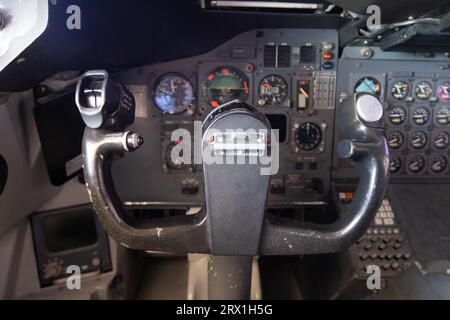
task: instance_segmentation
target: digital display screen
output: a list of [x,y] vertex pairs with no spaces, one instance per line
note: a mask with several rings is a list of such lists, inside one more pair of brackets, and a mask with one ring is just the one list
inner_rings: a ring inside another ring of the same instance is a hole
[[60,252],[87,246],[97,243],[97,236],[95,219],[93,213],[88,211],[86,212],[78,212],[59,214],[50,215],[43,220],[43,229],[47,250],[51,252]]
[[285,115],[281,114],[268,114],[266,115],[271,125],[272,129],[278,129],[279,131],[279,143],[283,143],[286,141],[287,137],[287,118]]

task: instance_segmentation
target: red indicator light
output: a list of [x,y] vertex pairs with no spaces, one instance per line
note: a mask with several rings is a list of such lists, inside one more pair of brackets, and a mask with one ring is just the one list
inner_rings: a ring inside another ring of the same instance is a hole
[[333,53],[328,51],[326,53],[325,51],[322,55],[324,60],[331,60],[333,57]]
[[216,101],[211,101],[210,103],[211,107],[215,108],[219,106],[218,102]]
[[213,73],[212,75],[211,73],[208,77],[208,80],[212,80],[214,77]]
[[222,74],[226,75],[230,74],[230,71],[227,69],[223,69],[221,70]]

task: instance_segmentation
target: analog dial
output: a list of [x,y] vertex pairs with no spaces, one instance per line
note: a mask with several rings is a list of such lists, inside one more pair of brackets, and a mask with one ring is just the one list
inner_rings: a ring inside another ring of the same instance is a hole
[[430,116],[429,112],[426,108],[422,107],[417,107],[419,108],[415,109],[412,115],[412,119],[415,124],[418,125],[422,125],[426,124],[429,120]]
[[287,84],[285,80],[279,76],[271,75],[266,77],[261,81],[259,85],[258,92],[260,98],[263,103],[262,104],[278,105],[284,101],[288,93]]
[[322,134],[320,128],[315,124],[310,122],[306,122],[299,126],[300,127],[296,130],[295,137],[295,141],[300,150],[306,151],[310,151],[318,147],[322,139]]
[[380,96],[381,94],[381,90],[382,88],[380,82],[376,79],[372,77],[364,77],[357,82],[355,86],[354,92],[357,93],[361,92],[375,94],[373,95]]
[[450,123],[450,111],[447,107],[443,107],[439,109],[438,110],[436,114],[436,122],[440,125],[448,125],[446,124]]
[[185,76],[175,73],[168,73],[159,78],[154,90],[154,100],[157,107],[166,114],[179,114],[185,112],[192,106],[193,98],[193,88],[190,82]]
[[206,77],[202,83],[202,88],[203,94],[209,102],[210,106],[214,108],[227,102],[237,99],[242,100],[246,100],[249,95],[249,81],[247,76],[241,71],[233,67],[229,67],[223,66],[224,67],[219,67],[211,71]]
[[445,82],[438,87],[438,91],[437,92],[439,97],[442,101],[446,102],[450,101],[450,82]]
[[389,133],[388,137],[388,141],[389,147],[393,149],[397,149],[401,148],[404,143],[404,137],[402,133],[398,131],[393,131]]
[[415,93],[417,98],[421,100],[426,100],[430,98],[432,96],[433,92],[433,87],[430,82],[426,81],[421,81],[416,85],[415,89]]
[[404,123],[404,122],[406,118],[406,112],[404,108],[400,106],[397,106],[390,110],[388,116],[390,123],[396,125]]
[[419,173],[423,171],[425,167],[425,158],[421,155],[412,155],[414,156],[410,156],[407,161],[407,168],[409,172],[414,173]]
[[444,131],[442,131],[435,136],[433,140],[433,145],[438,149],[445,149],[449,146],[450,138],[448,133]]
[[430,164],[430,170],[435,173],[441,173],[445,171],[447,169],[448,165],[448,158],[442,155],[435,155],[431,157]]
[[183,149],[181,148],[176,148],[179,142],[171,141],[167,146],[166,148],[164,158],[165,156],[165,162],[169,168],[174,169],[179,169],[188,168],[189,164],[184,161],[185,157],[183,157],[184,153]]
[[392,155],[390,161],[390,172],[393,173],[399,172],[402,166],[402,161],[400,157],[395,155]]
[[421,131],[416,131],[411,135],[410,144],[412,148],[417,149],[421,149],[425,147],[427,143],[428,139],[426,133],[425,133]]
[[391,91],[392,97],[393,97],[398,100],[405,100],[409,93],[409,83],[405,81],[398,81],[394,83],[391,89]]

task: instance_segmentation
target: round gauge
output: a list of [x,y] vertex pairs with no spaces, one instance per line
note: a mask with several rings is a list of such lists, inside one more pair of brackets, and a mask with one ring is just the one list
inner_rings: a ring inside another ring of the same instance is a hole
[[399,172],[402,166],[402,162],[401,158],[395,155],[392,155],[390,161],[390,172],[393,173]]
[[287,83],[281,76],[271,75],[266,77],[260,82],[258,90],[259,96],[264,102],[264,104],[278,105],[284,101],[287,96],[288,92],[287,87]]
[[404,138],[403,134],[398,131],[393,131],[389,133],[388,137],[388,141],[389,147],[393,149],[397,149],[401,147],[402,146],[404,142]]
[[180,149],[179,153],[177,154],[173,154],[175,150],[174,149],[177,145],[179,143],[172,141],[167,145],[165,153],[165,162],[169,168],[174,169],[180,169],[185,167],[188,166],[183,159],[183,149]]
[[380,82],[376,79],[372,77],[365,77],[357,81],[355,87],[354,92],[357,93],[361,92],[374,94],[375,95],[379,97],[381,93],[381,86]]
[[425,147],[427,143],[428,139],[426,133],[425,133],[421,131],[415,131],[411,136],[410,143],[411,147],[415,148],[416,149],[421,149]]
[[429,112],[426,108],[422,107],[419,107],[415,109],[412,115],[412,119],[415,124],[418,125],[422,125],[426,124],[429,120],[430,116]]
[[438,91],[437,91],[439,98],[443,101],[450,101],[450,82],[445,82],[438,87]]
[[444,131],[442,131],[435,136],[433,140],[433,145],[438,149],[444,149],[448,147],[449,146],[450,138],[448,133]]
[[210,72],[202,84],[203,95],[208,99],[210,106],[214,108],[225,103],[236,99],[243,100],[247,100],[249,93],[249,81],[247,76],[241,71],[233,67],[218,67]]
[[406,112],[404,108],[400,106],[397,106],[390,110],[388,115],[389,119],[390,122],[395,125],[401,124],[405,121],[406,117]]
[[322,134],[320,128],[315,124],[310,122],[306,122],[299,126],[295,134],[295,141],[297,145],[301,150],[306,151],[310,151],[318,147],[322,139]]
[[391,93],[394,98],[398,100],[405,100],[409,93],[409,83],[405,81],[398,81],[394,83],[391,89]]
[[170,114],[180,114],[188,110],[192,105],[193,97],[194,95],[192,86],[190,82],[185,76],[175,73],[168,73],[159,78],[154,90],[154,100],[157,107],[165,113]]
[[426,100],[428,99],[432,96],[433,92],[433,88],[431,84],[427,81],[421,81],[416,85],[415,89],[415,93],[417,98],[421,100]]
[[450,111],[448,108],[444,107],[443,107],[439,109],[436,114],[436,122],[440,125],[447,125],[450,121]]
[[424,170],[425,166],[425,159],[423,156],[419,155],[413,155],[408,158],[407,164],[407,168],[409,172],[414,173],[419,173]]
[[435,155],[431,157],[430,164],[430,170],[435,173],[441,173],[445,171],[446,170],[448,165],[448,158],[442,155]]

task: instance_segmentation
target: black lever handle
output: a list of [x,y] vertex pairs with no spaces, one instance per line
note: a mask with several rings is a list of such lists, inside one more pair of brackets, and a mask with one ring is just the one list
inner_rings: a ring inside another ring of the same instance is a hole
[[351,204],[342,214],[339,220],[332,224],[326,225],[317,225],[309,223],[299,223],[289,219],[267,216],[265,222],[259,250],[260,254],[273,255],[314,254],[342,251],[360,238],[370,224],[384,198],[388,184],[389,174],[389,151],[382,122],[383,108],[377,97],[367,94],[356,94],[338,106],[336,119],[341,130],[346,138],[338,144],[337,151],[340,157],[351,159],[353,166],[358,170],[360,178],[359,183]]
[[122,131],[134,122],[135,106],[135,100],[133,94],[123,85],[112,80],[107,72],[103,70],[92,70],[85,73],[81,76],[77,84],[75,100],[81,115],[87,127],[94,129],[106,129],[112,131]]
[[111,167],[113,160],[123,156],[124,152],[134,151],[142,145],[143,139],[131,131],[125,131],[126,127],[134,123],[135,101],[133,95],[122,85],[113,81],[107,72],[102,70],[87,71],[78,81],[76,95],[76,102],[83,119],[87,126],[84,133],[82,149],[83,157],[83,166],[87,189],[94,209],[104,227],[112,237],[123,246],[138,250],[149,250],[184,253],[189,252],[207,252],[205,213],[201,212],[195,215],[153,220],[144,225],[132,220],[125,210],[116,192],[111,175]]

